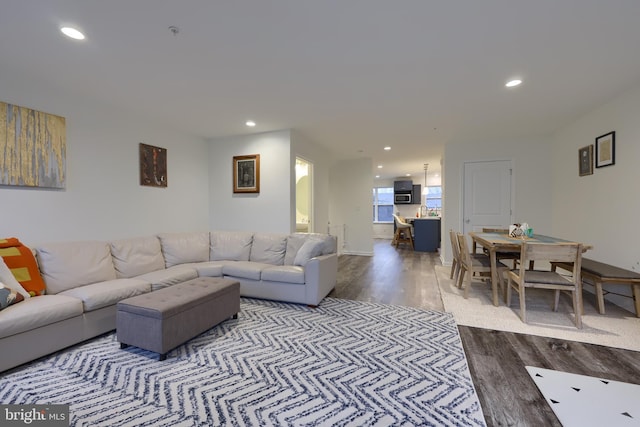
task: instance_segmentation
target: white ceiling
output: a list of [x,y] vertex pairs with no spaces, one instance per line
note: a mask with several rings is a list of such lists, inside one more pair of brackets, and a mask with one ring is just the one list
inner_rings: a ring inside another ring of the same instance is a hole
[[[430,174],[439,172],[444,143],[454,140],[479,140],[548,134],[640,82],[640,1],[636,0],[276,0],[3,0],[0,9],[0,66],[22,76],[15,84],[26,85],[34,78],[100,103],[105,103],[206,138],[293,128],[312,141],[323,144],[340,158],[372,157],[384,179],[411,173],[420,180],[424,177],[423,163],[429,163]],[[67,39],[57,31],[63,25],[74,25],[88,36],[83,43]],[[525,80],[519,88],[507,89],[503,84],[514,76]],[[251,130],[243,124],[249,118],[259,124]],[[0,86],[0,100],[20,104],[20,99],[2,99]],[[168,26],[180,28],[174,37]]]

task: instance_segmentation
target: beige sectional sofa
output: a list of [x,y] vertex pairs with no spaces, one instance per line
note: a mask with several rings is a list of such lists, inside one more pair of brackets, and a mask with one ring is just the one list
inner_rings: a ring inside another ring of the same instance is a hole
[[220,231],[210,232],[170,233],[105,242],[99,241],[63,242],[38,245],[35,250],[40,271],[46,284],[46,295],[31,298],[0,311],[0,346],[2,353],[0,360],[0,372],[66,347],[115,329],[116,304],[120,300],[183,282],[200,276],[232,278],[240,282],[242,296],[306,304],[315,306],[335,287],[337,275],[336,239],[328,235],[303,233],[285,234]]

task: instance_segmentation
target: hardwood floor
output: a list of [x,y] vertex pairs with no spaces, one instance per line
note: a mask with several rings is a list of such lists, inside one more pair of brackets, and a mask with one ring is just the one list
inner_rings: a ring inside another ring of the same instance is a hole
[[[559,421],[525,370],[525,366],[533,366],[633,383],[640,384],[640,353],[632,351],[576,342],[462,326],[458,326],[471,373],[488,426],[560,426]],[[391,245],[389,240],[375,240],[373,257],[343,255],[339,257],[337,286],[329,297],[402,305],[442,311],[443,306],[437,282],[434,266],[441,264],[438,254],[417,252],[403,248],[397,249]]]

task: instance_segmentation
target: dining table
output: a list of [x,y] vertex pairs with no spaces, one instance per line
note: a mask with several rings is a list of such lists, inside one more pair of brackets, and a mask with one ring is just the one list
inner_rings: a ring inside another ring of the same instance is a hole
[[497,258],[496,254],[499,252],[511,252],[520,253],[523,242],[540,243],[581,243],[583,248],[583,252],[592,249],[592,245],[574,241],[562,239],[550,236],[535,234],[528,236],[511,237],[508,233],[490,232],[468,232],[473,242],[473,250],[474,254],[478,245],[486,249],[489,253],[491,269],[491,281],[493,306],[499,306],[499,296],[498,292],[499,280],[497,268]]

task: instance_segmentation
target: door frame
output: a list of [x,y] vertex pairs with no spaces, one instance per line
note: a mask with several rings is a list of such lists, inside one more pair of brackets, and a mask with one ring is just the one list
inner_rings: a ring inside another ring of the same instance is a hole
[[[309,191],[308,198],[309,199],[308,206],[309,211],[308,214],[309,227],[307,231],[310,233],[315,232],[316,226],[315,227],[314,208],[314,165],[312,161],[302,156],[296,155],[294,162],[294,173],[295,171],[295,164],[298,160],[307,164],[309,181],[308,190]],[[297,218],[297,187],[294,193],[294,217],[293,219],[294,225],[293,229],[296,230]],[[294,186],[297,186],[297,176],[294,176]]]

